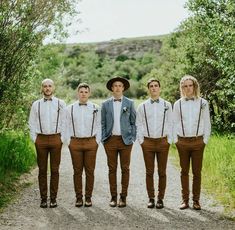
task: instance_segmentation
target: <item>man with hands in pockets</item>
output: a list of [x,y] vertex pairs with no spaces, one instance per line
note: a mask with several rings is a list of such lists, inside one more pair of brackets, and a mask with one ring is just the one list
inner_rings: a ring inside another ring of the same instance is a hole
[[210,116],[209,111],[209,107],[208,102],[204,99],[200,97],[200,88],[197,79],[189,75],[187,75],[182,78],[180,82],[180,86],[181,98],[175,102],[173,111],[174,121],[174,130],[173,134],[175,143],[178,150],[180,160],[181,174],[182,198],[182,203],[179,208],[181,209],[185,209],[189,208],[189,178],[190,160],[192,165],[193,180],[192,184],[193,202],[193,208],[196,210],[200,210],[201,206],[199,202],[200,197],[201,183],[201,176],[202,164],[204,148],[208,141],[210,135],[211,129]]
[[[101,139],[101,114],[99,107],[95,104],[88,100],[91,94],[89,85],[85,83],[80,83],[77,88],[77,92],[78,100],[74,103],[70,105],[66,108],[66,132],[67,142],[71,155],[74,172],[73,178],[74,180],[74,188],[76,195],[76,201],[75,206],[79,207],[83,206],[83,195],[85,192],[85,202],[84,206],[88,207],[92,206],[92,201],[91,199],[93,190],[94,182],[94,173],[96,161],[96,156],[99,143]],[[82,180],[83,168],[85,171],[86,178],[85,181],[85,191],[83,194],[83,189]]]
[[150,98],[145,101],[138,106],[137,111],[137,139],[141,145],[143,152],[146,170],[146,184],[149,201],[147,207],[150,208],[155,208],[155,198],[154,179],[155,157],[157,161],[158,175],[158,193],[157,197],[156,208],[160,209],[164,207],[163,199],[165,194],[166,184],[166,171],[169,148],[172,141],[172,127],[173,123],[172,116],[172,107],[170,103],[160,97],[160,90],[161,85],[159,80],[152,78],[147,81],[147,86]]
[[39,173],[38,177],[40,194],[41,198],[40,208],[47,208],[47,175],[48,157],[50,154],[50,171],[51,175],[50,184],[50,208],[54,208],[58,206],[56,201],[59,181],[59,167],[61,158],[61,154],[62,142],[64,142],[65,137],[62,135],[64,127],[64,110],[66,105],[65,102],[59,99],[53,95],[55,88],[54,82],[50,79],[44,79],[41,84],[41,91],[44,97],[34,102],[31,108],[29,119],[30,135],[35,144],[37,155],[37,162],[39,169]]

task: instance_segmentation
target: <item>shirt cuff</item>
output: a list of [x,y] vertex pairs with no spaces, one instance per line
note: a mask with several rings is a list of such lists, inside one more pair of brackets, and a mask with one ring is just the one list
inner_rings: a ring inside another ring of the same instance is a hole
[[208,138],[204,137],[203,140],[203,141],[206,145],[208,142]]
[[143,138],[139,138],[138,141],[140,145],[144,142],[144,139]]

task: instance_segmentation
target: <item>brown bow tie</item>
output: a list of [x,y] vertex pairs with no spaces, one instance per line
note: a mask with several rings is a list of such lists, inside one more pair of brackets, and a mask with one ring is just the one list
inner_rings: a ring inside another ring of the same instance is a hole
[[194,101],[194,98],[185,98],[186,101],[190,101],[190,100]]
[[52,98],[44,98],[44,102],[48,101],[52,101]]
[[117,102],[121,102],[121,99],[115,99],[112,101]]
[[79,106],[87,106],[87,103],[79,103]]
[[151,98],[151,104],[156,103],[154,102],[159,103],[159,99],[153,100]]

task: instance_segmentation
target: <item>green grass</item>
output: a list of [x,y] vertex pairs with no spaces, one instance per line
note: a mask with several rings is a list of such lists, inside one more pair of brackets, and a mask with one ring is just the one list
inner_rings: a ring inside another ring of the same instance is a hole
[[235,137],[219,136],[212,136],[205,150],[203,166],[203,186],[206,190],[215,195],[217,199],[221,201],[224,205],[230,209],[235,209]]
[[7,202],[9,202],[14,194],[16,194],[20,186],[17,182],[20,175],[24,173],[29,171],[36,162],[36,157],[34,147],[28,135],[26,135],[22,132],[7,131],[3,133],[0,133],[0,208],[4,206]]
[[[210,139],[208,144],[205,149],[204,154],[203,160],[202,181],[202,188],[206,190],[206,192],[214,196],[225,207],[226,211],[230,211],[235,210],[235,140],[234,136],[213,135]],[[172,146],[171,151],[177,160],[177,165],[179,166],[177,150],[176,150],[175,146]]]

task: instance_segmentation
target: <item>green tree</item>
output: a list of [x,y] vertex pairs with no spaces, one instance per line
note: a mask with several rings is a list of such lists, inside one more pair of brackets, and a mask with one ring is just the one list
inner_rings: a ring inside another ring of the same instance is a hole
[[167,62],[162,65],[159,72],[164,74],[169,84],[169,93],[174,97],[179,96],[175,93],[176,85],[178,87],[180,78],[185,74],[190,74],[196,77],[200,83],[203,96],[209,100],[213,123],[218,130],[234,130],[235,126],[235,96],[234,92],[235,86],[235,42],[235,26],[234,22],[235,18],[235,2],[232,0],[209,0],[205,1],[199,0],[189,0],[187,6],[190,11],[192,16],[187,19],[178,29],[175,33],[171,35],[165,47],[162,51]]
[[55,35],[64,35],[62,19],[66,14],[75,15],[75,0],[50,0],[46,1],[42,0],[7,0],[9,1],[0,0],[0,25],[1,29],[0,34],[0,107],[0,131],[4,128],[18,126],[17,122],[22,123],[21,110],[25,111],[28,106],[28,96],[31,85],[35,78],[40,77],[40,73],[35,70],[35,61],[38,51],[41,46],[44,39],[53,30]]

